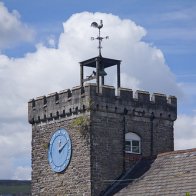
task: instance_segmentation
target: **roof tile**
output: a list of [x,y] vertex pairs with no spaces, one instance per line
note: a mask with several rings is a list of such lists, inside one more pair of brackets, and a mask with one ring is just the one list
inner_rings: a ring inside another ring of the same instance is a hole
[[139,195],[141,196],[146,195],[144,196],[165,195],[176,195],[181,196],[179,195],[185,196],[187,192],[191,195],[196,195],[196,149],[183,150],[170,152],[159,154],[155,161],[151,165],[150,169],[139,178],[133,181],[126,187],[114,195],[119,196],[130,196],[134,195],[135,196]]

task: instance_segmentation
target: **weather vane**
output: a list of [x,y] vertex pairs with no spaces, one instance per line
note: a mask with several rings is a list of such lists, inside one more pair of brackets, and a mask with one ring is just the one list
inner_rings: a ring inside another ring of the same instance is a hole
[[109,36],[103,37],[101,37],[100,32],[100,31],[103,26],[103,22],[104,21],[100,20],[100,24],[96,23],[97,22],[93,22],[91,23],[91,27],[93,27],[98,28],[99,32],[99,33],[98,37],[94,38],[96,37],[91,37],[91,40],[93,40],[97,39],[99,42],[99,47],[98,45],[99,52],[99,56],[101,56],[101,47],[102,49],[101,43],[103,39],[109,39]]

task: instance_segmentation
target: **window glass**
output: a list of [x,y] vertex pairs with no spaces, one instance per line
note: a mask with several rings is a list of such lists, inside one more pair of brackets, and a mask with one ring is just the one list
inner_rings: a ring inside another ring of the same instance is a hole
[[125,137],[125,151],[129,153],[134,153],[139,154],[141,153],[140,144],[141,146],[140,142],[141,140],[140,138],[137,134],[130,132],[126,134]]
[[132,140],[132,146],[139,146],[139,141]]
[[135,153],[139,153],[139,146],[132,146],[132,152]]
[[131,141],[125,141],[125,151],[131,151]]

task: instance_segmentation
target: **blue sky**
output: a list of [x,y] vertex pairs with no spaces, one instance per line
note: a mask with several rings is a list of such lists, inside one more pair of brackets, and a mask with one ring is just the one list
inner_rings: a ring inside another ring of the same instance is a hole
[[[1,109],[0,116],[0,137],[3,146],[8,145],[7,151],[0,154],[6,158],[0,160],[0,165],[6,165],[4,171],[0,169],[0,178],[17,179],[28,179],[30,176],[30,152],[31,128],[27,121],[27,113],[26,106],[27,102],[30,98],[60,90],[77,85],[78,75],[74,81],[67,74],[67,79],[60,75],[60,72],[56,73],[55,66],[59,64],[59,69],[64,69],[58,59],[63,59],[65,63],[70,63],[71,67],[68,67],[70,72],[77,69],[77,62],[96,55],[90,50],[86,47],[94,47],[96,52],[96,44],[91,44],[88,37],[96,35],[94,31],[88,33],[81,39],[82,31],[88,31],[85,25],[90,26],[89,21],[103,17],[106,31],[111,38],[104,42],[104,48],[103,52],[110,58],[117,56],[124,62],[124,70],[128,70],[129,76],[122,72],[124,79],[123,84],[130,88],[148,90],[151,92],[158,91],[163,93],[176,95],[179,101],[178,108],[178,119],[175,126],[175,149],[196,148],[196,102],[196,22],[196,2],[193,0],[167,0],[163,1],[159,0],[116,0],[100,1],[85,0],[81,1],[77,0],[58,0],[54,1],[50,0],[35,1],[19,0],[15,1],[11,0],[1,1],[0,8],[0,73],[1,91],[0,98],[5,102],[0,105]],[[153,59],[146,64],[138,58],[139,54],[134,54],[133,46],[136,49],[141,46],[144,59],[155,55],[155,59]],[[124,48],[126,52],[117,54],[109,49],[117,46]],[[115,26],[119,26],[124,34],[117,36],[114,31],[120,32]],[[21,146],[11,137],[14,130],[14,138],[21,139]],[[108,21],[111,21],[114,26],[107,30]],[[49,82],[47,76],[52,76],[52,72],[56,77]],[[9,26],[5,19],[5,15],[10,19]],[[11,148],[19,148],[18,152],[13,152]],[[146,75],[144,69],[149,69]],[[81,51],[81,43],[83,43],[83,47]],[[96,11],[102,13],[97,15]],[[156,78],[154,72],[158,73]],[[74,29],[70,33],[69,29]],[[34,81],[36,76],[37,83]],[[121,42],[125,44],[122,47]],[[84,29],[80,29],[81,25]],[[50,58],[50,62],[46,61]]]
[[[173,73],[175,73],[177,81],[188,83],[195,83],[196,74],[196,70],[195,66],[196,62],[196,27],[195,23],[196,17],[196,2],[193,0],[183,1],[185,0],[167,0],[163,2],[162,1],[148,0],[144,1],[132,0],[125,0],[119,3],[119,0],[102,1],[96,1],[86,0],[82,2],[78,0],[68,1],[61,0],[55,1],[49,1],[45,0],[41,1],[29,1],[21,0],[15,1],[9,0],[4,2],[5,5],[10,11],[15,9],[20,13],[22,21],[33,28],[36,32],[35,38],[34,42],[21,44],[16,47],[3,51],[7,54],[15,57],[22,56],[27,52],[33,51],[36,49],[34,43],[39,42],[43,42],[47,36],[53,35],[57,38],[63,30],[62,22],[68,19],[72,14],[82,12],[84,11],[110,13],[120,16],[122,18],[129,18],[146,29],[148,33],[144,40],[154,45],[163,51],[166,61]],[[180,111],[194,112],[191,99],[187,104],[186,108],[179,108]]]

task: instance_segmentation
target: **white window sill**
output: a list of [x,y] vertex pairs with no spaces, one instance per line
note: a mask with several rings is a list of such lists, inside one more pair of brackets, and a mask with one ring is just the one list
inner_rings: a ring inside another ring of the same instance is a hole
[[142,153],[138,153],[129,151],[125,151],[125,153],[131,154],[135,154],[140,155]]

